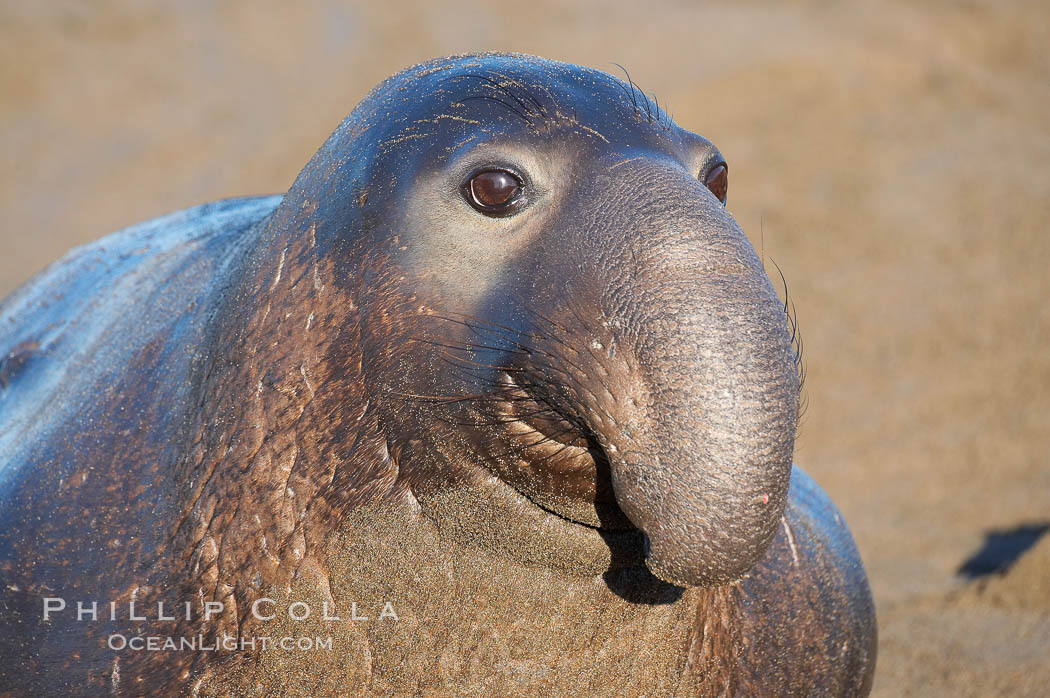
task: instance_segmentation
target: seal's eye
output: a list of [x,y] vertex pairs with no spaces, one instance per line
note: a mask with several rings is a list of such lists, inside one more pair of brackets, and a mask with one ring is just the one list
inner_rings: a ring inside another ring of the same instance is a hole
[[720,163],[707,172],[704,177],[703,182],[714,194],[719,201],[725,204],[727,199],[728,179],[727,167],[725,163]]
[[469,203],[480,212],[489,215],[503,215],[509,212],[520,199],[523,188],[521,180],[514,174],[505,170],[492,169],[478,172],[473,175],[464,186],[464,193]]

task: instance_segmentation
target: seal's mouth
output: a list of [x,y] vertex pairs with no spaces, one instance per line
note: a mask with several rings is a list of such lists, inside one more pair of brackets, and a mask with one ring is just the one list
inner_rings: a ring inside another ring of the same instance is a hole
[[517,380],[505,371],[500,378],[502,397],[498,403],[501,424],[514,446],[511,466],[502,468],[511,487],[539,508],[572,523],[608,531],[629,531],[637,529],[621,510],[615,498],[610,473],[610,460],[597,435],[585,422],[565,408],[545,387]]

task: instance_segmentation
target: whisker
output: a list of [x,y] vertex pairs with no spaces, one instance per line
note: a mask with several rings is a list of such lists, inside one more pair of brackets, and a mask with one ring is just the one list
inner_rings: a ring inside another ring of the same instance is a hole
[[626,76],[631,89],[631,98],[636,112],[640,112],[635,95],[635,86],[631,78],[629,73],[626,68],[618,63],[613,62],[612,64],[617,66],[624,72]]
[[[544,105],[519,81],[506,75],[499,73],[493,73],[520,90],[536,107],[536,115],[546,119],[547,115]],[[509,92],[509,88],[501,84],[500,87]],[[550,95],[548,90],[548,97]]]
[[466,74],[460,77],[467,78],[473,78],[481,80],[493,87],[517,102],[525,114],[531,114],[531,110],[529,106],[515,94],[506,87],[495,80],[487,76],[476,74]]
[[531,127],[532,123],[528,116],[515,107],[500,99],[495,97],[484,95],[477,95],[460,99],[457,103],[462,104],[467,101],[478,100],[487,100],[500,104],[521,118],[525,123]]
[[790,339],[794,352],[794,361],[798,377],[799,407],[798,411],[800,421],[808,405],[808,398],[803,391],[807,373],[804,360],[804,343],[799,326],[795,304],[790,298],[789,289],[784,273],[778,264],[770,257],[771,261],[780,275],[784,291],[784,309],[791,331]]

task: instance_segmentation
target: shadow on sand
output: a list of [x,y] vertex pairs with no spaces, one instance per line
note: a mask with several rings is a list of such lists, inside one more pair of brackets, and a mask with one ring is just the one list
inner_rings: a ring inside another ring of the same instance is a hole
[[981,548],[968,558],[957,570],[957,574],[973,579],[995,573],[1004,571],[1039,540],[1050,528],[1050,522],[1024,524],[1008,529],[990,530],[985,533],[985,540]]

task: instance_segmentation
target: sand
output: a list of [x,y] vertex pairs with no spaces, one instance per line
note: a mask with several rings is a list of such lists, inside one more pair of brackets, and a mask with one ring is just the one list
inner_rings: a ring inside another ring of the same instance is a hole
[[1050,536],[1041,537],[1006,570],[972,578],[957,573],[993,532],[1000,563],[1016,528],[1050,523],[1050,230],[1050,6],[1036,1],[784,5],[760,1],[712,6],[670,1],[644,9],[630,2],[426,3],[167,3],[108,0],[95,3],[0,1],[0,294],[5,294],[72,246],[170,210],[226,196],[283,192],[318,145],[374,83],[405,65],[436,55],[479,49],[514,49],[616,71],[610,61],[626,64],[635,80],[672,109],[676,121],[718,143],[730,165],[729,206],[762,254],[784,269],[805,339],[808,403],[796,460],[824,486],[845,513],[865,559],[879,610],[881,641],[875,696],[1047,695],[1050,691]]

